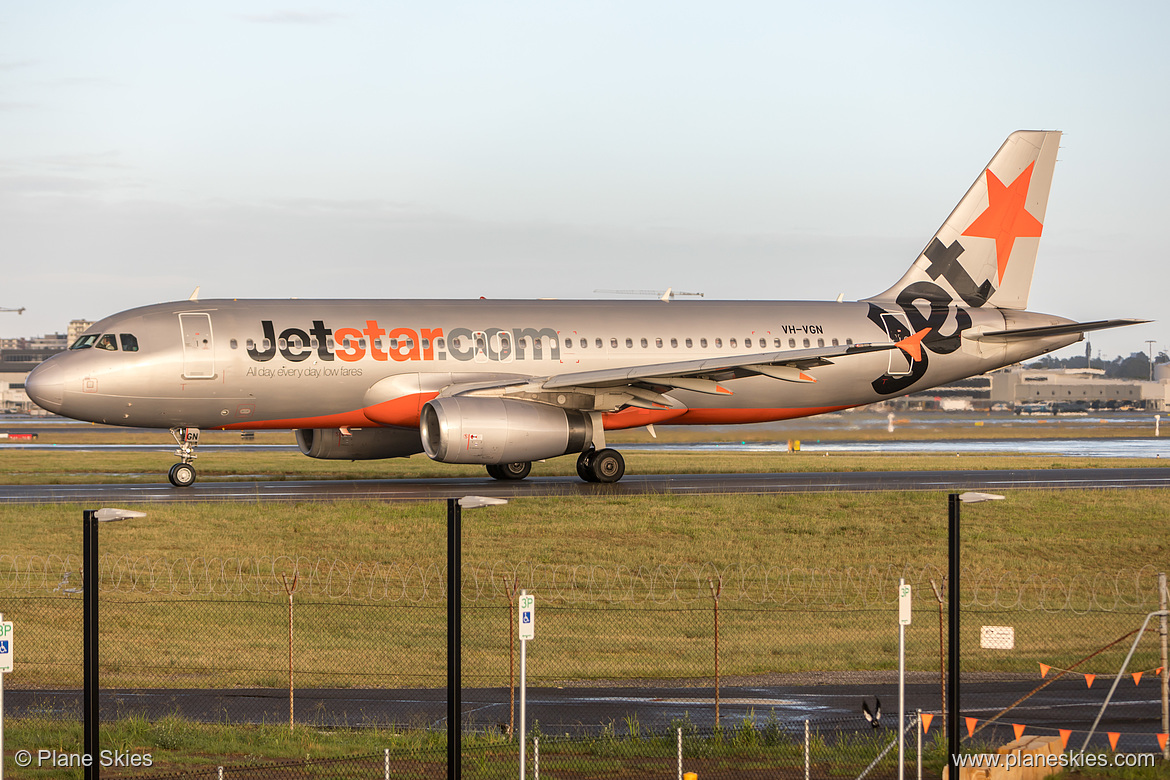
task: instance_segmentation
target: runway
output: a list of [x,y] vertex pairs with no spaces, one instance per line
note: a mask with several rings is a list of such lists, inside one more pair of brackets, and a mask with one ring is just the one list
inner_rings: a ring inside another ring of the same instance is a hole
[[350,480],[198,482],[190,488],[178,489],[165,482],[142,484],[18,485],[0,486],[0,503],[16,504],[51,503],[137,503],[329,501],[356,500],[381,501],[430,501],[473,495],[507,498],[543,496],[595,497],[664,494],[718,495],[723,494],[775,495],[797,493],[910,491],[950,492],[972,490],[986,492],[1026,489],[1060,490],[1170,488],[1170,468],[1092,468],[1078,469],[831,472],[744,474],[631,475],[617,483],[606,485],[585,482],[574,477],[542,477],[507,483],[489,478]]
[[[681,687],[665,683],[632,687],[529,687],[528,714],[548,733],[598,734],[606,725],[634,719],[649,733],[662,733],[684,719],[705,732],[714,726],[714,687]],[[845,684],[721,686],[719,723],[732,731],[748,719],[760,730],[771,720],[782,730],[798,734],[806,720],[820,733],[871,732],[859,709],[862,701],[882,700],[882,724],[891,734],[897,717],[897,687],[893,682]],[[152,720],[177,713],[196,722],[277,723],[288,718],[288,689],[254,688],[250,689],[105,689],[101,695],[102,718],[142,716]],[[446,727],[446,689],[302,689],[296,690],[295,703],[300,720],[322,727],[403,726]],[[1078,679],[1054,682],[979,735],[980,739],[1012,740],[1012,723],[1026,723],[1030,733],[1055,734],[1059,728],[1074,731],[1069,748],[1080,747],[1103,702],[1106,688],[1088,690]],[[1107,748],[1106,730],[1122,732],[1117,750],[1151,753],[1160,716],[1160,701],[1155,684],[1142,688],[1120,686],[1092,743],[1098,750]],[[963,680],[963,714],[985,722],[1038,686],[1039,680],[1015,677],[998,680]],[[80,717],[82,694],[77,690],[17,690],[8,692],[6,703],[12,716]],[[463,730],[493,730],[509,722],[509,691],[505,688],[463,688]],[[906,711],[938,712],[940,706],[938,682],[909,682],[906,687]],[[920,672],[913,675],[919,679],[931,676]]]

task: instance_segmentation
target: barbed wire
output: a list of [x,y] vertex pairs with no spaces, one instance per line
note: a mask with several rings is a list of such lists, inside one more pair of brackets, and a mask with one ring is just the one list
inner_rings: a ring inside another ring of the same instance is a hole
[[[462,569],[462,597],[465,604],[506,604],[520,587],[538,595],[545,604],[663,607],[683,607],[711,602],[711,583],[721,583],[720,605],[764,605],[785,609],[850,609],[888,607],[896,602],[899,578],[912,585],[916,609],[928,609],[937,604],[931,582],[944,586],[945,572],[934,566],[887,565],[832,568],[810,568],[760,564],[670,563],[632,567],[619,564],[559,564],[496,561],[466,563]],[[105,554],[100,557],[99,583],[103,593],[144,594],[167,597],[256,598],[286,598],[281,576],[299,577],[298,598],[376,603],[440,603],[446,600],[446,563],[405,564],[291,556],[174,558]],[[1152,566],[1114,571],[1070,572],[1061,576],[1013,570],[963,569],[961,595],[964,607],[992,610],[1072,612],[1137,610],[1157,604],[1157,569]],[[80,595],[81,556],[4,555],[0,555],[0,595]]]

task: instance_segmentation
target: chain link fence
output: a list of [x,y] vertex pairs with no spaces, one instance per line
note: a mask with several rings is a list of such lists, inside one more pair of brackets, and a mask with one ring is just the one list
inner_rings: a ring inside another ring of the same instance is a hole
[[[934,776],[945,759],[943,732],[946,611],[944,573],[931,567],[803,568],[669,565],[631,569],[617,565],[562,566],[472,561],[462,568],[463,769],[471,777],[505,777],[517,774],[518,665],[515,600],[521,589],[537,596],[537,630],[527,652],[528,726],[541,741],[540,770],[548,777],[675,776],[681,739],[684,769],[709,777],[806,776],[860,775],[893,777],[898,751],[885,752],[897,733],[897,585],[902,578],[913,586],[913,624],[906,631],[907,713],[924,712],[926,774]],[[371,777],[445,777],[446,689],[447,575],[442,563],[422,567],[306,558],[147,558],[105,553],[100,560],[100,667],[103,726],[129,719],[151,724],[174,718],[193,723],[299,725],[322,731],[367,728],[388,736],[429,734],[410,749],[296,763],[252,761],[224,770],[229,777]],[[1010,741],[1020,733],[1059,735],[1079,749],[1147,614],[1159,608],[1158,571],[1150,568],[1052,578],[1017,572],[963,571],[963,732],[978,750]],[[6,680],[5,712],[10,719],[79,720],[81,711],[82,617],[79,557],[0,556],[0,612],[18,625],[18,663]],[[1160,754],[1162,645],[1156,619],[1139,644],[1089,748]],[[981,647],[984,626],[1013,629],[1011,650]],[[917,731],[910,729],[907,762],[918,760]],[[863,705],[882,714],[875,726],[862,712]]]

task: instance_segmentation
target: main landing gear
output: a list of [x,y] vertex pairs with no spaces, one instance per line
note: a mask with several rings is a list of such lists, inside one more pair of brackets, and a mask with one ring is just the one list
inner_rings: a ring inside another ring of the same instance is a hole
[[618,451],[607,448],[599,450],[590,449],[582,452],[577,461],[577,473],[584,481],[599,483],[613,483],[619,481],[624,474],[625,468],[624,459]]
[[531,470],[531,462],[517,462],[513,463],[496,464],[486,466],[488,474],[495,479],[500,480],[521,480],[527,477]]
[[196,472],[191,462],[197,457],[193,449],[198,446],[199,428],[170,428],[171,433],[179,447],[174,453],[180,458],[180,462],[173,465],[168,474],[169,481],[176,487],[189,487],[196,481]]
[[[615,483],[623,477],[625,469],[624,460],[620,453],[612,449],[604,448],[600,450],[591,449],[584,452],[578,458],[576,467],[578,475],[587,482],[600,483]],[[488,465],[486,468],[489,475],[495,479],[504,481],[511,480],[522,480],[530,474],[532,464],[528,462],[511,463]]]

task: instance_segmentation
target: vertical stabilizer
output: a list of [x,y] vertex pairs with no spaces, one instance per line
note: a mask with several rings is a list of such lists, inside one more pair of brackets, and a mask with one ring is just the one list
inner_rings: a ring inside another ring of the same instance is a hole
[[988,305],[1008,309],[1026,309],[1061,133],[1054,131],[1016,131],[1009,136],[901,280],[891,288],[869,300],[895,301],[906,292],[914,298],[937,299],[940,304],[958,303],[973,307]]

